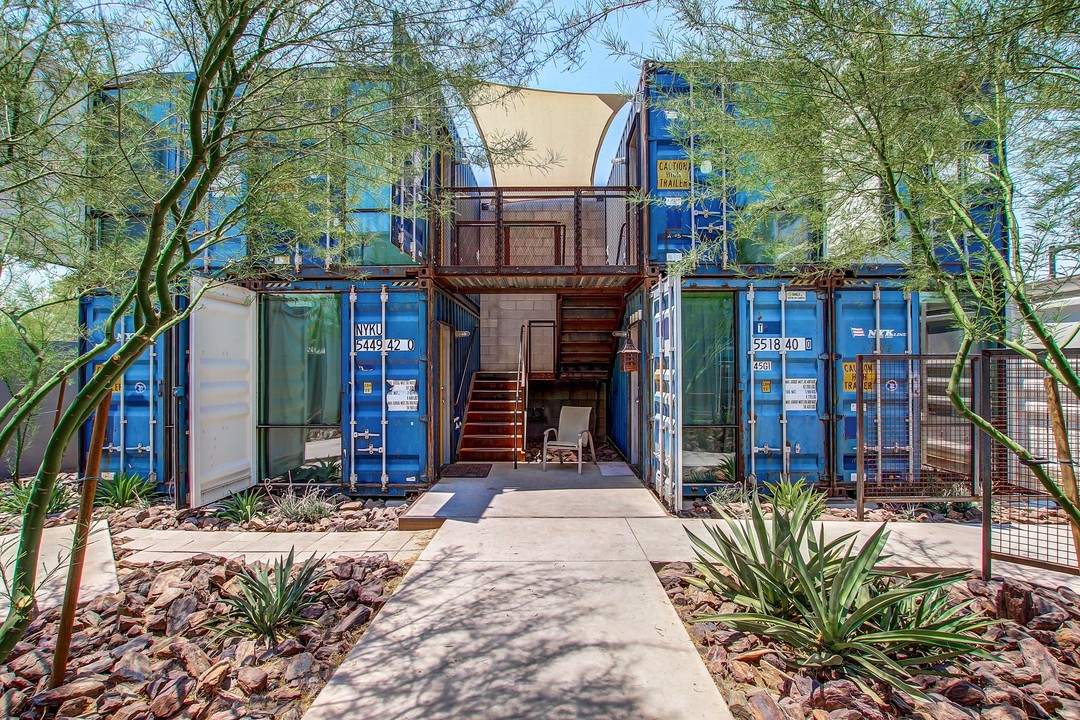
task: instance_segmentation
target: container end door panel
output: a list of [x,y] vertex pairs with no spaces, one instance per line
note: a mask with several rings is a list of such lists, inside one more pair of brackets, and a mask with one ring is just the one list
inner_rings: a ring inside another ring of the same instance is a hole
[[255,484],[257,475],[256,430],[256,313],[255,292],[236,286],[216,283],[206,287],[211,281],[195,277],[192,281],[193,296],[201,293],[190,319],[191,377],[190,501],[192,506],[200,506],[218,500]]

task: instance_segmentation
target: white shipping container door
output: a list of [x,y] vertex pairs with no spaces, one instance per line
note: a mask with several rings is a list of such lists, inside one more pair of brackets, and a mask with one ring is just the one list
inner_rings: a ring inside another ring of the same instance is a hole
[[682,473],[681,358],[682,346],[681,307],[681,281],[677,278],[665,278],[652,290],[652,340],[651,345],[653,357],[652,396],[652,486],[664,503],[672,512],[681,509],[682,497]]
[[190,470],[191,506],[196,507],[216,501],[254,485],[257,473],[256,452],[256,332],[257,322],[255,292],[234,285],[222,284],[203,278],[192,278],[192,295],[199,298],[190,318]]

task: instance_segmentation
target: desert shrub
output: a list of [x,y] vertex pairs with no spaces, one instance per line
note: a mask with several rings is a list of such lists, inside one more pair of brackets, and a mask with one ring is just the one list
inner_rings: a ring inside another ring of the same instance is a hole
[[279,497],[272,497],[271,500],[277,512],[284,518],[291,521],[313,523],[330,516],[334,508],[334,504],[327,500],[322,492],[318,490],[309,490],[299,495],[290,487],[286,493]]
[[95,491],[95,505],[116,508],[127,507],[142,503],[149,502],[159,497],[156,480],[143,477],[133,473],[119,472],[109,478],[100,480]]
[[234,493],[217,504],[213,511],[214,516],[234,524],[241,525],[263,514],[263,497],[261,492],[253,488],[245,491]]
[[826,494],[819,491],[802,479],[793,482],[790,478],[786,477],[775,483],[766,483],[765,487],[775,509],[789,511],[799,506],[806,505],[804,511],[810,515],[810,519],[815,519],[824,513],[826,505]]
[[[30,501],[32,482],[14,481],[4,484],[0,492],[0,512],[15,515],[22,515]],[[62,512],[74,506],[76,499],[74,493],[69,485],[58,480],[54,484],[50,496],[47,510],[47,514],[53,514]]]
[[225,635],[257,638],[272,646],[298,626],[318,622],[301,616],[304,610],[318,601],[318,597],[310,591],[312,585],[326,573],[321,567],[322,559],[310,558],[299,566],[295,566],[294,551],[290,550],[286,559],[279,558],[269,565],[248,566],[238,577],[239,591],[236,595],[225,597],[221,600],[228,608],[225,616],[215,623],[221,633]]

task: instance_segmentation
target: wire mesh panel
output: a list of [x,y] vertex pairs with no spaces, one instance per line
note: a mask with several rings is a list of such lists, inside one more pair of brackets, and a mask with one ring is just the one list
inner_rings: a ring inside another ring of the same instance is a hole
[[583,187],[579,188],[459,188],[446,190],[452,200],[453,214],[440,222],[440,239],[443,249],[438,255],[441,272],[524,274],[562,273],[595,274],[635,271],[640,258],[639,208],[628,200],[626,188]]
[[[860,355],[856,364],[856,392],[858,435],[858,512],[861,519],[866,502],[971,501],[977,499],[978,458],[976,428],[957,412],[947,391],[954,362],[953,355]],[[975,383],[977,359],[972,357],[962,368],[957,388],[957,395],[968,405],[977,402]]]
[[[991,558],[1022,563],[1080,575],[1077,550],[1080,545],[1080,533],[1069,522],[1067,516],[1033,472],[1033,466],[1039,466],[1064,492],[1069,490],[1067,458],[1080,458],[1080,399],[1063,387],[1048,385],[1049,374],[1034,361],[1015,352],[994,350],[984,353],[989,416],[994,427],[1025,448],[1035,457],[1035,461],[1021,462],[1018,455],[999,443],[993,443],[989,450],[991,473],[989,490],[992,513],[986,548]],[[1056,434],[1053,419],[1055,408],[1049,399],[1052,393],[1057,393],[1063,421]],[[1069,351],[1068,360],[1074,371],[1080,372],[1080,354]]]

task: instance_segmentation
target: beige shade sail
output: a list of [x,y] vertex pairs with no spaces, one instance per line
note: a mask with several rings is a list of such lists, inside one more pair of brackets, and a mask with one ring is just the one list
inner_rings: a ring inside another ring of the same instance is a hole
[[[553,187],[593,185],[595,166],[603,139],[614,116],[627,101],[618,94],[575,93],[519,88],[495,84],[489,84],[471,111],[489,154],[493,185],[500,187]],[[516,135],[525,135],[531,148],[514,162],[493,158],[492,147]]]

